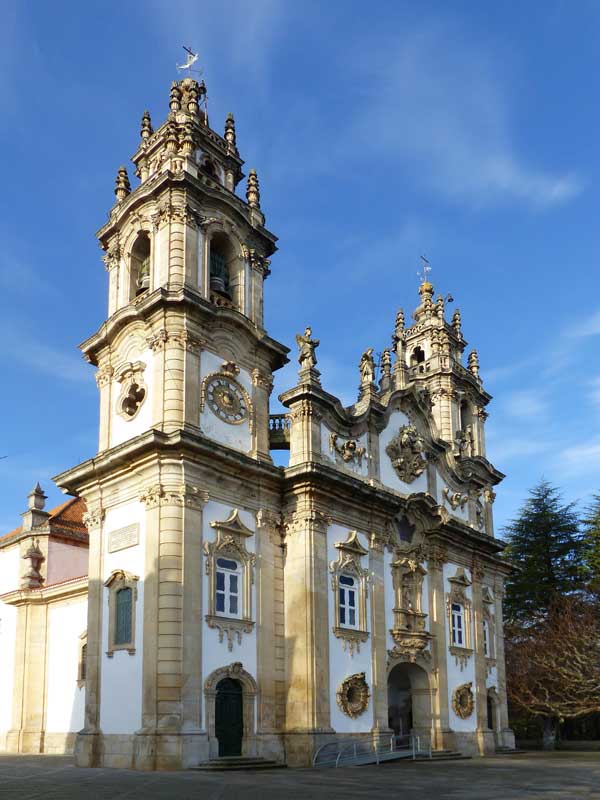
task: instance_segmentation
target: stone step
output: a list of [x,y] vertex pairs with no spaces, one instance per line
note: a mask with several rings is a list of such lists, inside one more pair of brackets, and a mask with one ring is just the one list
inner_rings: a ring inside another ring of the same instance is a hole
[[277,769],[286,767],[285,763],[258,757],[245,757],[223,757],[210,760],[199,764],[191,769],[196,770],[221,771],[260,770]]

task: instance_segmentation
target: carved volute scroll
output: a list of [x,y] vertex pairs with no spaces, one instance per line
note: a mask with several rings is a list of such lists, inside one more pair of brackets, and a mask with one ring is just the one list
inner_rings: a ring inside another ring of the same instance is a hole
[[[344,643],[344,649],[348,649],[351,655],[360,650],[360,643],[366,641],[369,635],[367,629],[368,569],[361,567],[361,559],[369,553],[361,544],[356,531],[352,531],[345,542],[339,542],[334,545],[339,551],[338,559],[330,563],[329,569],[332,575],[331,585],[334,596],[335,618],[333,632],[336,637],[342,639]],[[357,624],[353,627],[341,624],[339,599],[340,579],[344,576],[353,577],[356,583],[357,612]]]
[[390,442],[386,448],[386,452],[398,477],[405,483],[411,483],[425,471],[427,463],[423,455],[424,447],[424,441],[414,426],[406,425],[401,427],[398,433]]
[[354,719],[362,714],[368,706],[370,698],[370,690],[366,680],[365,673],[361,672],[350,676],[341,683],[337,691],[337,703],[344,714]]
[[[204,546],[206,573],[209,579],[208,594],[208,612],[205,618],[209,627],[218,629],[220,643],[226,635],[229,652],[233,649],[234,639],[241,643],[243,633],[250,633],[254,626],[252,606],[252,589],[254,581],[255,554],[248,551],[246,547],[246,540],[255,534],[241,521],[238,509],[234,509],[226,520],[210,522],[211,526],[216,532],[216,538],[214,542],[205,541]],[[241,601],[241,617],[231,617],[219,614],[216,610],[216,577],[217,559],[220,557],[230,558],[240,563],[242,572]]]

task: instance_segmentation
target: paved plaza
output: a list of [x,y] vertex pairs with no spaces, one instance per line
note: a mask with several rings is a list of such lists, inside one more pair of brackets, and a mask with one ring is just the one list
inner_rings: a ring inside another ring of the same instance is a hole
[[283,769],[265,772],[210,773],[200,772],[142,773],[125,770],[79,769],[73,766],[70,758],[58,756],[0,756],[0,800],[69,800],[73,799],[148,800],[271,800],[295,800],[390,797],[405,800],[455,800],[498,800],[550,798],[592,798],[600,800],[600,754],[561,754],[547,755],[542,753],[451,762],[423,763],[388,763],[379,767],[357,767],[334,770],[299,770]]

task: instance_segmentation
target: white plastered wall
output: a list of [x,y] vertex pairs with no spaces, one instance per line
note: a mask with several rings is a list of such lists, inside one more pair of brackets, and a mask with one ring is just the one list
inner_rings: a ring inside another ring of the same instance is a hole
[[[331,586],[330,574],[328,574],[329,657],[330,663],[330,710],[332,727],[337,733],[369,732],[373,725],[373,707],[372,698],[365,712],[353,719],[342,712],[337,702],[337,691],[343,680],[354,674],[364,672],[368,685],[372,686],[371,634],[366,642],[360,642],[360,652],[355,651],[351,656],[349,648],[344,651],[344,640],[336,638],[332,631],[335,625],[335,599]],[[338,560],[339,552],[335,547],[335,543],[347,541],[349,529],[334,524],[328,528],[327,539],[327,548],[328,564]],[[359,541],[366,550],[369,545],[367,536],[359,532]],[[370,629],[370,591],[367,603],[367,629]],[[368,567],[368,555],[361,558],[361,566]]]
[[85,688],[77,685],[81,635],[87,628],[87,598],[77,598],[67,602],[50,604],[48,620],[46,717],[46,732],[51,733],[61,733],[80,730],[84,724],[84,710]]
[[[104,528],[104,558],[103,581],[108,579],[113,570],[122,569],[139,577],[135,607],[135,653],[131,656],[127,650],[116,650],[111,658],[107,657],[109,614],[109,589],[103,586],[101,697],[100,727],[105,734],[134,733],[141,726],[144,584],[146,572],[145,559],[145,508],[140,501],[132,501],[107,510]],[[108,552],[109,533],[139,522],[140,532],[138,544],[112,553]],[[153,569],[153,565],[148,565],[148,570]]]
[[[199,567],[201,573],[199,578],[202,582],[202,606],[203,610],[202,627],[202,684],[214,670],[227,666],[234,662],[241,662],[245,671],[249,673],[258,683],[257,668],[257,637],[256,624],[251,633],[243,633],[241,643],[234,636],[232,650],[228,649],[227,636],[219,642],[219,631],[209,627],[205,619],[209,599],[208,594],[209,588],[205,568],[206,558],[203,554],[202,563]],[[227,520],[234,507],[213,501],[209,501],[203,511],[203,541],[214,542],[216,538],[216,531],[209,523]],[[256,521],[253,513],[238,508],[242,523],[255,532],[254,536],[245,538],[246,549],[252,553],[256,553]],[[252,589],[252,619],[257,622],[256,591],[259,576],[255,575],[255,579]],[[260,562],[257,558],[255,569],[259,568]]]
[[[208,437],[242,452],[249,452],[252,447],[249,419],[240,424],[233,425],[220,420],[209,408],[205,398],[204,407],[200,417],[200,426],[204,434]],[[207,376],[219,372],[222,365],[226,359],[204,350],[201,355],[201,381]],[[251,399],[252,396],[252,386],[251,377],[246,370],[241,369],[235,379],[243,386]]]
[[397,409],[390,416],[387,427],[381,433],[379,437],[380,480],[385,485],[404,494],[410,494],[420,492],[427,492],[428,488],[427,471],[425,471],[411,483],[402,482],[393,468],[390,457],[386,454],[386,448],[402,427],[411,423],[407,415]]
[[[3,736],[12,726],[12,715],[15,645],[17,609],[4,603],[0,600],[0,747],[4,747]],[[19,544],[0,550],[0,595],[18,588],[19,582],[19,572],[21,565]]]
[[[477,712],[476,707],[468,719],[463,719],[456,715],[452,707],[452,697],[454,689],[462,684],[472,682],[475,687],[475,668],[474,655],[470,656],[465,667],[461,669],[461,665],[456,663],[456,658],[447,650],[448,697],[450,730],[462,732],[470,732],[476,729]],[[458,568],[457,564],[447,563],[443,567],[445,597],[452,590],[452,585],[448,579],[455,576]],[[471,644],[474,640],[473,613],[471,613],[470,627]],[[471,587],[467,587],[465,591],[468,598],[472,600],[472,592]],[[472,574],[465,568],[465,573],[470,580]],[[447,612],[444,620],[448,628]],[[450,641],[450,632],[448,631],[448,641]]]

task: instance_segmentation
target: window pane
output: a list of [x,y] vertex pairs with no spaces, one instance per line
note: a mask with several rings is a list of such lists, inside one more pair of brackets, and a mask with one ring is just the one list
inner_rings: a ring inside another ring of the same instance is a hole
[[342,575],[339,579],[339,583],[343,585],[350,586],[354,586],[354,579],[351,577]]
[[84,644],[81,649],[81,657],[80,676],[80,680],[86,680],[86,670],[87,648],[87,644]]
[[115,601],[116,605],[115,624],[115,644],[127,644],[131,642],[132,636],[132,588],[123,588],[117,591]]
[[217,591],[216,598],[216,612],[225,612],[225,594]]
[[346,622],[346,610],[344,606],[340,606],[340,624],[344,625]]
[[238,576],[233,574],[229,576],[230,580],[229,589],[230,587],[230,592],[237,595],[238,593]]
[[356,617],[355,615],[356,613],[354,608],[350,608],[349,611],[349,625],[354,626],[356,625]]
[[348,593],[348,605],[351,607],[355,607],[356,603],[355,602],[355,591],[353,590],[349,590]]
[[237,595],[230,595],[229,602],[229,613],[233,614],[237,614],[238,612],[238,599]]
[[224,591],[225,587],[225,577],[224,573],[217,571],[216,576],[216,586],[217,590]]
[[339,592],[339,599],[340,605],[345,605],[345,602],[346,590],[340,587]]
[[238,565],[236,561],[228,559],[222,558],[217,558],[217,566],[230,570],[234,571],[238,569]]

